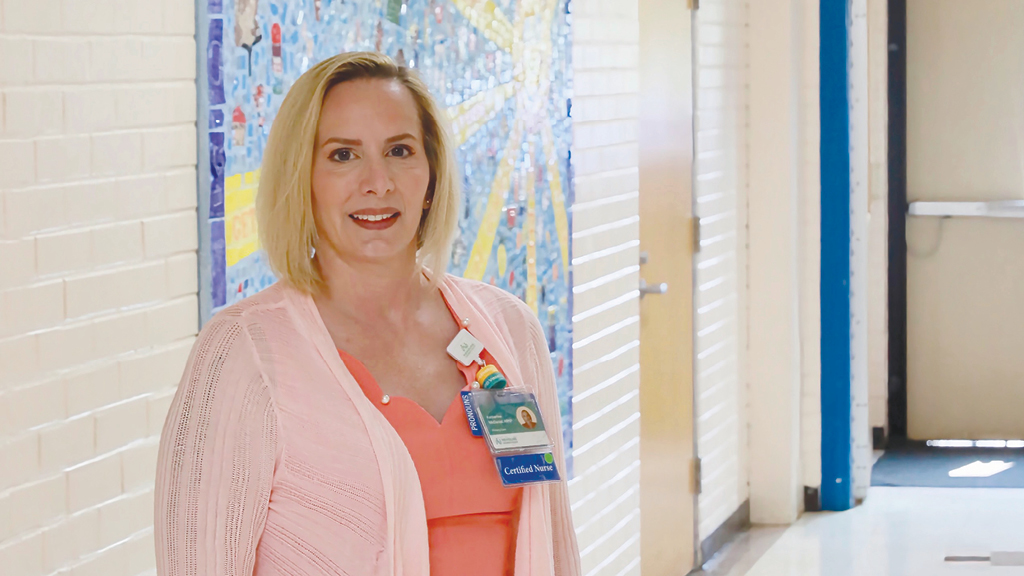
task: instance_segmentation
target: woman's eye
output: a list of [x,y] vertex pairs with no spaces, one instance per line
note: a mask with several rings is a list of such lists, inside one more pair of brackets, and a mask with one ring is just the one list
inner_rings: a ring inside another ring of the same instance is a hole
[[330,158],[336,161],[343,162],[347,162],[353,158],[353,154],[351,150],[347,149],[340,149],[333,152],[330,156]]
[[393,157],[403,158],[412,155],[412,150],[407,146],[401,145],[403,146],[395,146],[389,151],[389,155]]

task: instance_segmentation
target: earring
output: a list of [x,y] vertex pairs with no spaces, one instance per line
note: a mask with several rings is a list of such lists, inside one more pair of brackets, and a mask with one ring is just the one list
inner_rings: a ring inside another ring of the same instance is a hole
[[311,244],[310,249],[309,257],[311,260],[315,258],[316,250],[316,246],[312,245]]
[[426,199],[425,204],[425,208],[423,209],[429,209],[431,205],[432,201],[432,199]]

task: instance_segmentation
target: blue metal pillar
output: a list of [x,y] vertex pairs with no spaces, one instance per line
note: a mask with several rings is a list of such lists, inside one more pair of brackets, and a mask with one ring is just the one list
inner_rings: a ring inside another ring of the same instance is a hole
[[821,316],[821,347],[822,475],[821,498],[823,510],[849,510],[853,506],[851,417],[852,411],[851,364],[850,233],[850,156],[849,65],[848,53],[850,8],[848,0],[820,0],[821,238],[821,273],[820,294]]

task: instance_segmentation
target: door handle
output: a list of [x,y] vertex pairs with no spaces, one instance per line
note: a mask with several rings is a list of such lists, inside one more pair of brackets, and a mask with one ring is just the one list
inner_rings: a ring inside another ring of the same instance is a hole
[[642,298],[648,294],[665,294],[668,290],[668,283],[661,283],[650,285],[649,286],[645,280],[641,279],[639,285],[640,297]]
[[[652,285],[648,285],[644,279],[640,279],[639,284],[639,290],[641,299],[648,294],[663,294],[667,292],[668,288],[668,283],[661,283]],[[639,261],[640,265],[648,264],[649,259],[649,254],[645,250],[640,253]]]

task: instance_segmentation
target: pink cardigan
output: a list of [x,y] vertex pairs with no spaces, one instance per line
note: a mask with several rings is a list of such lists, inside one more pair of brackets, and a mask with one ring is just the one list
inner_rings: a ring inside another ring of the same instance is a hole
[[[347,575],[429,576],[427,524],[417,472],[402,440],[380,412],[367,399],[343,363],[311,297],[280,283],[219,313],[201,330],[167,418],[160,445],[155,501],[155,528],[158,576]],[[508,374],[511,383],[523,382],[536,393],[543,416],[555,432],[561,429],[555,383],[542,328],[530,309],[506,291],[448,275],[440,285],[450,305]],[[525,488],[515,554],[515,576],[579,576],[581,571],[566,482]],[[560,469],[565,470],[561,435],[552,436]]]

